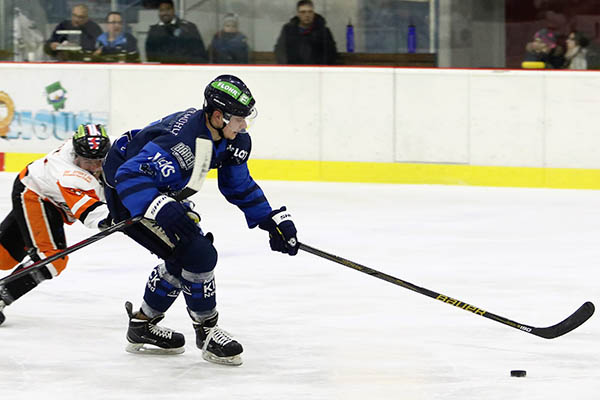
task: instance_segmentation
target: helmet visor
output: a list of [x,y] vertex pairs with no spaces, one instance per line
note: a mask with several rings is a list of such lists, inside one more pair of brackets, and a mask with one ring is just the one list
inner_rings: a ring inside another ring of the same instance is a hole
[[258,114],[256,108],[252,108],[249,115],[245,117],[241,116],[233,115],[229,113],[223,113],[223,120],[227,126],[231,122],[238,126],[245,124],[245,128],[239,131],[242,133],[246,133],[246,130],[250,129]]

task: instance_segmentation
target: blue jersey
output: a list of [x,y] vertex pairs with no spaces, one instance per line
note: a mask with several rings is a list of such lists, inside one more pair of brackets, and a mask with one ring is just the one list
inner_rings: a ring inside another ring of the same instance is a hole
[[239,133],[234,140],[223,139],[219,142],[213,142],[211,134],[205,123],[204,111],[191,108],[185,111],[174,113],[141,129],[127,132],[114,142],[103,166],[106,183],[117,191],[120,201],[132,217],[143,214],[150,203],[160,194],[166,194],[180,200],[195,192],[187,187],[194,169],[197,138],[209,140],[213,147],[210,165],[211,169],[218,168],[218,185],[221,192],[229,202],[237,206],[244,212],[248,226],[252,228],[256,226],[268,216],[272,210],[262,190],[251,177],[248,169],[247,162],[251,149],[251,140],[249,134]]

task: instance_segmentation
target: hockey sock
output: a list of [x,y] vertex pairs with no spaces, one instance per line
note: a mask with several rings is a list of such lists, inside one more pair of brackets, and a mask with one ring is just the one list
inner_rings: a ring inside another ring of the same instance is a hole
[[199,273],[195,273],[188,271],[184,268],[182,271],[182,287],[188,310],[191,316],[195,321],[199,322],[215,314],[216,312],[216,289],[213,271]]
[[142,310],[146,316],[151,318],[165,312],[175,301],[181,290],[181,283],[179,279],[167,271],[164,263],[156,266],[152,271],[147,282],[144,295],[144,302],[142,305]]

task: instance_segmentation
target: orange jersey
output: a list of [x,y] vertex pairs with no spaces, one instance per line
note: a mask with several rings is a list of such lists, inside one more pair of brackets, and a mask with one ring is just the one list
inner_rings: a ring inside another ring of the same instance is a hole
[[104,191],[98,180],[89,172],[75,165],[75,155],[71,140],[67,140],[63,145],[46,156],[31,163],[21,174],[21,181],[29,189],[45,200],[50,201],[64,212],[66,223],[71,224],[78,219],[89,228],[97,228],[99,222],[106,218],[109,213],[105,202]]

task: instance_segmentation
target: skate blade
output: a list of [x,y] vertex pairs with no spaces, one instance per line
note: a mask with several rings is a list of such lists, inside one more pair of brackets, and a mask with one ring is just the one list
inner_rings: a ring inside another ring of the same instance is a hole
[[207,351],[203,351],[202,354],[203,359],[210,362],[223,365],[238,366],[243,363],[241,356],[239,355],[228,357],[219,357]]
[[174,355],[184,353],[185,349],[184,347],[166,349],[155,346],[149,344],[129,343],[126,347],[126,351],[133,354],[156,355]]

